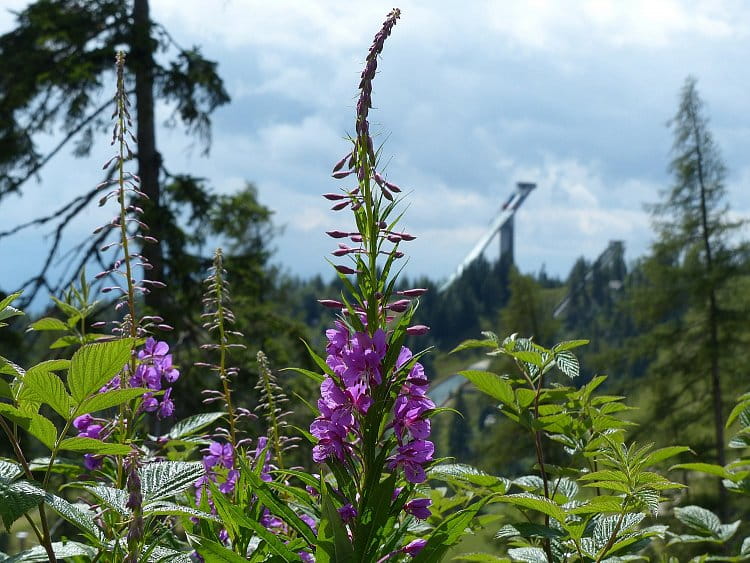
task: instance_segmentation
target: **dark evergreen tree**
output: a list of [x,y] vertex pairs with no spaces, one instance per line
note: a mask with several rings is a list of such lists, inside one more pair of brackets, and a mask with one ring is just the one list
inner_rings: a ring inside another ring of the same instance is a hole
[[[210,200],[203,182],[186,175],[174,176],[167,172],[156,142],[155,96],[175,108],[169,122],[182,123],[190,134],[198,137],[207,152],[210,143],[211,113],[229,99],[213,62],[204,58],[197,47],[186,49],[177,45],[165,28],[151,19],[148,0],[36,0],[16,15],[16,28],[0,37],[0,202],[11,193],[21,193],[29,179],[37,175],[49,161],[65,148],[72,148],[75,156],[86,156],[102,132],[108,132],[112,101],[108,94],[113,80],[115,50],[127,51],[128,94],[134,98],[138,170],[141,190],[148,196],[144,219],[161,244],[145,244],[141,251],[153,266],[151,278],[169,282],[185,257],[187,237],[175,218],[183,214],[201,219]],[[70,280],[49,281],[49,268],[59,249],[62,233],[70,221],[97,197],[97,191],[90,188],[57,211],[28,223],[5,230],[0,236],[8,236],[30,225],[55,224],[54,236],[47,260],[38,275],[29,280],[26,301],[31,300],[42,286],[57,294]],[[73,275],[98,252],[99,237],[79,247],[79,259]],[[48,153],[40,149],[40,138],[54,131],[60,139]],[[159,309],[167,293],[155,292],[146,297],[147,304]]]

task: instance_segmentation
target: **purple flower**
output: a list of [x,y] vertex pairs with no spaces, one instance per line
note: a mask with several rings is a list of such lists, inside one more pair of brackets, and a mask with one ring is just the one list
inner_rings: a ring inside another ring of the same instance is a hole
[[145,393],[143,396],[143,401],[141,405],[141,409],[146,412],[154,412],[159,408],[159,403],[157,399],[150,393]]
[[232,446],[230,443],[222,444],[219,442],[211,441],[208,449],[209,453],[208,455],[204,456],[204,465],[208,468],[213,468],[214,466],[221,465],[228,469],[233,469],[234,454]]
[[84,465],[88,470],[92,471],[101,467],[102,463],[102,456],[96,456],[92,454],[84,454],[83,459]]
[[234,491],[238,477],[239,477],[239,471],[235,469],[228,470],[226,481],[219,486],[219,490],[224,494],[230,494]]
[[303,562],[304,563],[315,563],[315,556],[310,553],[305,551],[301,551],[297,553],[300,558]]
[[300,514],[300,519],[304,522],[310,527],[313,532],[313,533],[317,535],[317,522],[314,518],[307,514],[302,513],[304,514]]
[[161,419],[171,417],[174,413],[174,404],[171,398],[171,393],[172,389],[170,386],[167,390],[162,398],[162,401],[158,409],[157,416]]
[[428,507],[432,504],[431,500],[427,498],[418,498],[407,502],[404,506],[404,510],[415,517],[415,518],[423,520],[428,518],[431,514],[431,513]]
[[423,549],[427,542],[425,539],[416,539],[411,542],[402,548],[402,551],[412,557],[414,557]]
[[351,503],[347,503],[347,504],[338,509],[338,514],[339,513],[344,523],[347,523],[353,519],[357,516],[357,512]]
[[78,430],[84,433],[88,427],[94,421],[93,417],[89,414],[85,414],[75,418],[73,422],[73,426]]
[[432,460],[432,455],[434,452],[434,444],[426,440],[415,440],[407,444],[398,447],[398,454],[389,458],[388,468],[392,470],[399,467],[403,468],[407,481],[414,483],[421,483],[426,480],[426,476],[423,465]]

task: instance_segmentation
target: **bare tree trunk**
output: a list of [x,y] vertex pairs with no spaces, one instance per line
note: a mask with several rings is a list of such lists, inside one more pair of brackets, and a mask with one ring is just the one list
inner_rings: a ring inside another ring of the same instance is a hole
[[[161,157],[156,148],[154,106],[154,62],[153,58],[154,42],[151,36],[151,24],[148,0],[134,0],[133,11],[133,29],[131,49],[131,60],[135,75],[135,88],[137,119],[137,153],[140,188],[150,200],[143,204],[144,214],[144,221],[150,228],[150,235],[161,241],[160,196],[159,174],[161,163]],[[149,279],[164,281],[164,263],[161,242],[155,244],[143,243],[141,253],[154,268],[146,274]],[[156,311],[161,310],[161,297],[159,291],[146,295],[145,302],[148,308]]]

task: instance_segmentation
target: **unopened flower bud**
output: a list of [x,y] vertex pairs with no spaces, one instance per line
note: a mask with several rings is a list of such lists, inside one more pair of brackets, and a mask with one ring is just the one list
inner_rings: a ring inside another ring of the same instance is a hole
[[414,325],[406,328],[406,332],[408,335],[415,336],[423,335],[428,333],[430,329],[427,325]]
[[333,193],[325,193],[327,194],[323,194],[323,197],[331,201],[336,201],[344,199],[347,197],[346,195]]
[[333,178],[338,179],[342,179],[348,176],[354,172],[354,170],[348,170],[344,171],[339,171],[335,172],[332,174]]
[[409,299],[403,299],[394,302],[388,305],[387,308],[395,312],[400,313],[405,311],[408,307],[410,303]]
[[347,237],[351,234],[350,233],[341,231],[333,230],[335,231],[327,231],[326,234],[333,238],[343,238]]
[[336,265],[335,268],[338,272],[347,275],[355,274],[358,272],[357,271],[353,269],[343,265]]
[[396,293],[403,296],[410,297],[418,297],[424,294],[428,291],[426,288],[414,288],[401,291],[397,291]]

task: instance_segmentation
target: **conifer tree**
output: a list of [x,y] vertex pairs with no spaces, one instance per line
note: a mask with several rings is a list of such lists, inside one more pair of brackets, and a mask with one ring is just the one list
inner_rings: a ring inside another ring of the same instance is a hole
[[[104,139],[97,134],[107,131],[113,100],[104,93],[111,80],[115,52],[123,48],[128,58],[127,94],[133,99],[135,132],[140,189],[148,198],[144,208],[144,222],[150,226],[149,234],[162,243],[143,246],[142,253],[153,266],[151,278],[169,281],[170,266],[184,257],[186,234],[174,225],[177,209],[184,208],[179,214],[190,218],[205,217],[212,200],[201,180],[185,175],[169,174],[157,145],[155,99],[159,99],[175,108],[169,122],[184,124],[188,134],[199,137],[207,151],[210,141],[211,115],[215,108],[230,101],[214,62],[206,59],[197,47],[185,48],[177,44],[166,29],[151,19],[148,0],[36,0],[16,14],[16,28],[0,36],[0,202],[31,187],[27,185],[59,151],[72,149],[74,156],[86,156],[94,143]],[[49,268],[58,251],[62,233],[71,220],[98,196],[94,186],[81,186],[81,193],[62,208],[22,225],[5,224],[0,230],[0,239],[33,225],[54,225],[52,244],[42,270],[31,280],[25,298],[30,300],[42,286],[55,294],[70,281],[50,281]],[[100,239],[80,248],[82,256],[73,273],[98,253]],[[146,303],[156,309],[165,292],[155,292],[146,296]],[[41,138],[53,132],[57,137],[52,149],[42,150]]]
[[[737,277],[742,263],[743,250],[737,241],[739,223],[730,221],[725,166],[709,129],[704,104],[697,91],[695,78],[688,77],[681,91],[678,111],[669,123],[674,135],[673,158],[669,166],[674,178],[672,187],[662,193],[662,202],[649,206],[658,238],[641,266],[641,283],[633,292],[633,311],[641,324],[642,340],[650,351],[652,361],[647,371],[657,389],[658,418],[683,416],[684,423],[708,422],[701,414],[712,412],[713,446],[717,463],[725,465],[724,410],[725,394],[734,375],[729,360],[738,335],[737,320],[744,316],[728,288]],[[724,492],[720,485],[720,504],[724,506]],[[681,406],[685,411],[682,416],[678,411]]]

